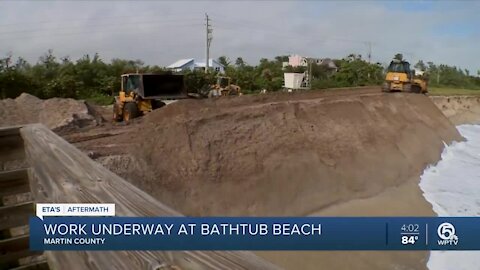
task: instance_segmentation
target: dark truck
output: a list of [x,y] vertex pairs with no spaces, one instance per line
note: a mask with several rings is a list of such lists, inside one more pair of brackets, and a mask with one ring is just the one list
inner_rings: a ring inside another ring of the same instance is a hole
[[180,75],[167,73],[168,74],[123,74],[121,77],[121,88],[119,94],[115,95],[115,102],[113,106],[113,121],[123,121],[127,122],[134,118],[142,115],[165,105],[164,100],[180,99],[187,98],[187,93],[184,82],[184,76]]

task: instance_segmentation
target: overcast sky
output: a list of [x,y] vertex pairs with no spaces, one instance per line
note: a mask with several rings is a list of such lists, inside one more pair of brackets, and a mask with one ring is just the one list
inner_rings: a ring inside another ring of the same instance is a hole
[[291,1],[81,1],[1,1],[0,6],[0,56],[10,53],[34,62],[49,49],[53,49],[56,56],[69,56],[73,59],[98,52],[106,62],[114,58],[141,59],[147,64],[164,66],[183,58],[205,59],[205,12],[211,17],[213,29],[213,39],[211,47],[211,55],[214,59],[224,54],[233,60],[240,56],[250,64],[256,64],[261,57],[271,58],[278,55],[293,54],[314,57],[341,58],[351,53],[359,53],[366,57],[368,53],[368,42],[372,42],[372,61],[389,62],[395,53],[400,52],[413,63],[420,59],[467,68],[474,74],[480,69],[480,1]]

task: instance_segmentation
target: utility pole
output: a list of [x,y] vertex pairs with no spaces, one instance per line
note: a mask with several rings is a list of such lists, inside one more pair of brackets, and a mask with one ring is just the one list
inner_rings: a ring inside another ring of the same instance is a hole
[[[369,41],[367,41],[366,44],[368,47],[368,63],[371,64],[372,48],[372,43]],[[370,71],[369,71],[367,75],[368,77],[369,80],[371,76]]]
[[372,44],[369,40],[369,42],[367,42],[368,48],[368,63],[371,63],[372,49]]
[[312,68],[313,60],[312,58],[308,58],[308,89],[312,89]]
[[205,73],[208,73],[209,67],[209,60],[210,56],[209,53],[211,41],[213,37],[212,34],[213,30],[211,28],[210,21],[207,13],[205,14],[206,18],[206,54]]

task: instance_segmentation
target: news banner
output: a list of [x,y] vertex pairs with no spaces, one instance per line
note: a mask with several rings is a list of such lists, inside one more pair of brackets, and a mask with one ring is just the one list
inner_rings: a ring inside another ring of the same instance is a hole
[[35,250],[480,250],[480,217],[129,217],[115,216],[115,204],[36,204],[36,217],[30,217],[30,249]]

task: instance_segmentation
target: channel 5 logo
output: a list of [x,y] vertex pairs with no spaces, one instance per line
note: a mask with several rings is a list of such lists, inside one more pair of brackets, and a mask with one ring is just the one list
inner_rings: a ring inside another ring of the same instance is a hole
[[437,232],[438,236],[440,239],[438,241],[438,245],[443,245],[441,246],[450,245],[457,245],[458,243],[458,238],[455,233],[456,232],[455,228],[451,223],[445,222],[438,226]]

